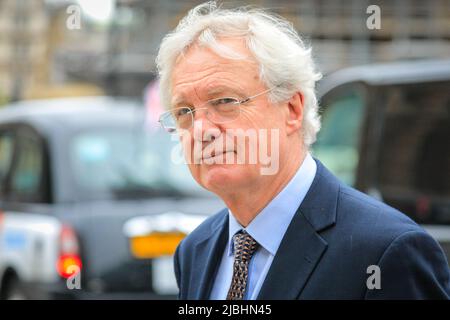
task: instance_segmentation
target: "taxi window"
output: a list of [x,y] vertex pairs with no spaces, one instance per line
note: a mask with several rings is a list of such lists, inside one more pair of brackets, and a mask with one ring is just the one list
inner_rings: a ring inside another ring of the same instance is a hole
[[163,132],[148,132],[131,127],[118,127],[100,128],[83,130],[74,136],[69,144],[70,164],[71,171],[78,193],[78,198],[83,200],[100,199],[130,199],[164,196],[204,196],[210,194],[195,182],[185,164],[176,162],[182,155],[178,155],[179,147],[176,141],[172,141],[170,136]]
[[322,127],[318,134],[316,143],[312,147],[313,153],[320,161],[344,182],[350,185],[354,185],[356,177],[356,171],[359,159],[359,150],[360,132],[364,115],[365,107],[364,90],[359,86],[356,85],[343,88],[339,88],[337,92],[324,96],[321,103],[321,108],[322,112],[321,117]]
[[41,185],[43,174],[43,150],[42,145],[39,140],[32,136],[27,134],[18,136],[17,152],[17,156],[11,176],[10,187],[10,196],[11,200],[23,202],[34,202],[39,200],[39,196],[42,192]]
[[378,187],[385,201],[389,204],[412,216],[417,221],[423,223],[450,224],[450,99],[449,82],[437,82],[433,83],[397,86],[389,88],[386,93],[386,106],[383,133],[381,139],[378,163]]
[[4,184],[11,167],[13,156],[13,137],[11,133],[7,132],[0,132],[0,195],[4,188]]

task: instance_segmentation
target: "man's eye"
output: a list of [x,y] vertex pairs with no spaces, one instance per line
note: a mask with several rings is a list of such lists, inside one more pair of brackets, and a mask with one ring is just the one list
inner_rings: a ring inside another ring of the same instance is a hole
[[191,113],[192,111],[188,108],[180,108],[182,109],[177,109],[174,114],[176,118],[178,118]]
[[220,98],[218,99],[212,100],[211,103],[212,106],[231,105],[237,104],[238,102],[238,100],[234,98]]

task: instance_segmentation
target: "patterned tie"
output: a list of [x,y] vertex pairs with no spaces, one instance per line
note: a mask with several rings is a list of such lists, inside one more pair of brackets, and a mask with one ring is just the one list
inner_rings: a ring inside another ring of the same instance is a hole
[[248,266],[252,256],[258,247],[258,244],[246,231],[242,230],[237,233],[233,236],[234,248],[234,256],[233,275],[230,287],[227,296],[227,300],[242,300],[245,294],[246,287],[247,283],[248,273]]

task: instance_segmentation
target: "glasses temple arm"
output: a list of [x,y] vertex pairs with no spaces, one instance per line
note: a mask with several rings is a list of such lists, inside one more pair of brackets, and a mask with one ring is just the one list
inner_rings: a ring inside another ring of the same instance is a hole
[[278,87],[280,86],[278,85],[276,86],[275,86],[266,90],[255,95],[249,97],[239,102],[241,103],[245,103],[252,99],[253,99],[259,96],[269,92],[273,90]]

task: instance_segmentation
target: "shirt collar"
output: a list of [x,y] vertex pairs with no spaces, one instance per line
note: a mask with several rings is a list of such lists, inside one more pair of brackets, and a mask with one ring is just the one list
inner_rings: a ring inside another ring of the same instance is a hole
[[276,197],[268,203],[246,228],[242,227],[229,209],[229,238],[228,255],[233,255],[233,237],[235,233],[243,229],[247,231],[259,244],[274,256],[293,217],[307,193],[314,179],[317,170],[317,166],[311,155],[307,153],[306,157],[294,176]]

